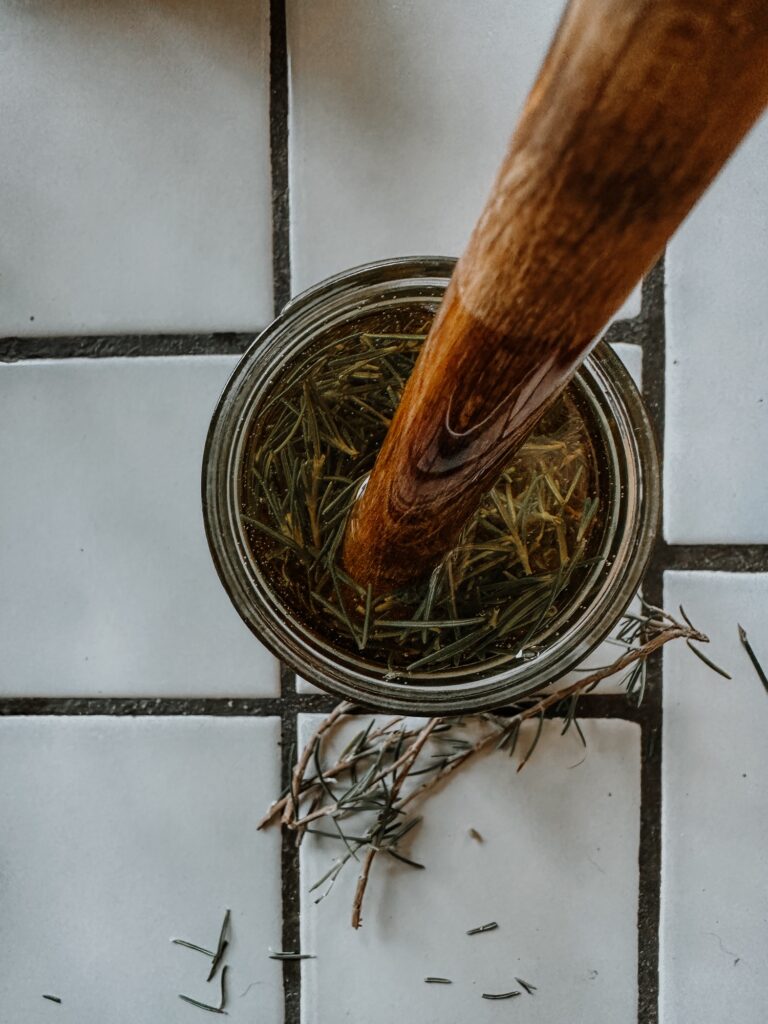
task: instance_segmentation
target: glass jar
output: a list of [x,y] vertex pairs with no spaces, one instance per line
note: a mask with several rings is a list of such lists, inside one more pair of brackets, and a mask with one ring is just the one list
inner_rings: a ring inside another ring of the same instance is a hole
[[637,389],[620,360],[604,342],[598,342],[573,379],[588,407],[596,430],[592,440],[606,469],[605,522],[599,555],[560,612],[535,640],[534,655],[495,667],[492,663],[413,674],[406,683],[388,678],[386,668],[332,646],[301,623],[277,597],[251,551],[241,517],[241,467],[246,440],[264,402],[284,368],[325,331],[373,312],[410,305],[438,307],[456,261],[444,258],[416,257],[375,262],[334,276],[293,299],[247,351],[233,373],[214,412],[204,452],[202,486],[204,518],[209,545],[220,578],[239,614],[261,642],[300,676],[334,695],[376,710],[428,715],[450,715],[498,708],[540,688],[570,671],[608,635],[638,589],[653,547],[659,512],[659,463],[653,430]]

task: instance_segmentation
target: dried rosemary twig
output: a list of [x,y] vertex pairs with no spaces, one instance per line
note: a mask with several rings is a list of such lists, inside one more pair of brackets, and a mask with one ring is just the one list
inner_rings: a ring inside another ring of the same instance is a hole
[[[529,761],[542,730],[544,717],[557,716],[565,722],[563,733],[572,725],[578,732],[578,702],[603,680],[618,674],[626,680],[627,692],[641,698],[643,690],[642,670],[646,659],[674,639],[706,643],[709,639],[693,626],[679,621],[659,609],[645,606],[644,615],[627,615],[619,632],[623,654],[613,662],[554,692],[527,698],[500,713],[474,716],[484,727],[480,738],[469,738],[465,731],[469,719],[431,719],[419,727],[411,726],[398,716],[380,724],[373,720],[360,729],[329,767],[323,767],[324,748],[340,724],[352,718],[350,704],[342,704],[315,729],[293,772],[289,791],[270,808],[259,827],[265,827],[278,819],[295,835],[298,843],[308,831],[342,842],[345,852],[313,887],[314,891],[327,883],[326,895],[347,863],[362,858],[353,906],[352,921],[354,928],[361,925],[363,900],[375,858],[382,853],[416,869],[424,867],[404,854],[400,845],[422,819],[406,812],[470,760],[493,748],[514,755],[522,723],[532,718],[539,721],[532,743],[521,759],[521,766]],[[343,828],[348,818],[374,814],[373,822],[348,833]],[[425,761],[423,755],[428,742],[437,752]],[[325,819],[332,828],[322,829],[315,824]]]

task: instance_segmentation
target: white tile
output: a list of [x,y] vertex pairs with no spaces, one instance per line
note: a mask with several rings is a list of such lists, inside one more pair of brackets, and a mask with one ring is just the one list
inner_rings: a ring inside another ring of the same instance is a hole
[[[369,260],[398,255],[431,253],[459,255],[480,213],[503,153],[561,14],[562,1],[488,0],[469,16],[465,0],[293,0],[288,5],[292,103],[290,133],[293,286],[297,292],[331,273]],[[639,310],[639,290],[618,316],[634,316]]]
[[763,665],[768,665],[768,575],[672,572],[665,576],[665,606],[675,609],[681,602],[696,625],[711,637],[706,653],[734,676],[729,682],[697,661],[684,646],[669,645],[664,652],[663,813],[661,932],[661,1024],[719,1024],[728,1019],[743,1024],[763,1024],[766,1017],[765,963],[768,958],[768,869],[765,852],[768,842],[768,808],[765,791],[768,756],[765,739],[768,697],[738,639],[737,621],[744,626]]
[[269,321],[271,314],[271,249],[268,97],[268,5],[266,0],[186,0],[182,3],[154,3],[149,0],[24,2],[0,0],[0,32],[3,54],[0,64],[0,281],[0,335],[159,331],[247,330]]
[[618,320],[627,319],[631,319],[639,315],[641,311],[642,297],[642,290],[639,283],[632,291],[615,315],[614,319]]
[[303,694],[323,694],[324,692],[314,685],[301,677],[297,676],[296,679],[296,688],[298,693]]
[[642,387],[642,347],[638,345],[620,342],[612,345],[612,349],[622,362],[637,386],[641,391]]
[[[216,943],[225,907],[232,910],[228,1018],[232,1022],[283,1020],[280,967],[268,958],[268,946],[279,946],[281,930],[279,836],[255,831],[256,817],[279,785],[278,719],[42,718],[6,718],[0,721],[0,889],[2,893],[0,999],[3,1021],[132,1024],[145,1021],[185,1024],[203,1013],[178,999],[179,992],[217,1004],[218,983],[205,984],[209,959],[168,941],[179,936],[207,947]],[[60,1007],[41,999],[44,992],[61,997]]]
[[[426,865],[424,872],[381,858],[374,863],[364,906],[362,930],[354,932],[348,922],[358,866],[348,864],[332,892],[317,906],[307,891],[338,855],[339,843],[309,835],[302,846],[302,945],[319,958],[304,963],[303,1022],[317,1024],[337,1018],[341,1006],[349,1018],[376,1024],[400,1019],[425,1023],[499,1020],[500,1005],[480,998],[483,992],[510,991],[518,976],[538,986],[536,996],[521,996],[503,1010],[529,1022],[592,1021],[631,1024],[636,1020],[637,903],[640,778],[640,727],[623,721],[584,721],[588,747],[586,760],[576,736],[560,737],[558,724],[547,723],[538,748],[522,774],[505,754],[494,754],[458,772],[424,807],[424,820],[403,852]],[[494,919],[499,930],[469,938],[465,930]],[[452,978],[453,986],[426,985],[423,980],[428,974]],[[473,826],[486,840],[481,844],[466,834]],[[526,726],[521,743],[530,742],[531,730]]]
[[667,345],[666,349],[665,534],[671,543],[768,543],[768,517],[763,513],[768,499],[768,477],[760,470],[768,441],[768,380],[762,355],[768,330],[768,292],[765,287],[765,268],[768,256],[768,118],[763,119],[671,242],[666,259]]
[[279,691],[278,665],[240,620],[220,584],[207,547],[201,513],[200,479],[203,444],[215,402],[235,362],[233,357],[77,360],[0,364],[0,468],[3,496],[0,506],[0,650],[0,692],[6,695],[272,696]]

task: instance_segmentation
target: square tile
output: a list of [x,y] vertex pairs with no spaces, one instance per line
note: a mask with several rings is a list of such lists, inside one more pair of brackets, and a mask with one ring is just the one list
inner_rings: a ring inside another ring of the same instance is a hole
[[[539,987],[535,995],[516,998],[510,1012],[529,1022],[588,1021],[634,1024],[637,1010],[637,907],[640,777],[640,729],[634,724],[618,720],[584,721],[587,757],[575,735],[560,736],[560,724],[548,721],[534,756],[521,774],[515,774],[515,761],[497,752],[459,770],[424,806],[424,819],[402,851],[427,866],[422,872],[380,857],[374,862],[363,910],[363,927],[355,933],[350,926],[350,911],[358,867],[348,863],[330,894],[316,906],[308,891],[338,856],[340,844],[311,834],[302,845],[302,948],[318,958],[304,962],[303,1024],[322,1024],[337,1017],[341,1006],[349,1018],[372,1024],[400,1019],[439,1022],[499,1020],[500,1006],[480,996],[519,988],[517,976]],[[466,930],[495,919],[498,930],[468,937]],[[425,985],[424,976],[450,977],[452,986]],[[520,750],[525,750],[534,729],[525,725]],[[471,826],[485,838],[481,844],[467,834]],[[306,739],[314,719],[304,718],[302,731]]]
[[270,321],[272,309],[269,126],[269,33],[267,0],[182,0],[172,3],[125,0],[121,3],[0,0],[0,34],[4,44],[0,69],[0,192],[2,303],[0,307],[0,335],[25,335],[249,330]]
[[0,618],[0,693],[6,696],[273,696],[279,692],[279,666],[242,623],[220,584],[207,547],[201,513],[200,480],[203,445],[216,400],[236,360],[231,357],[180,357],[176,358],[75,360],[0,364],[0,466],[5,500],[0,504],[0,600],[5,611]]
[[765,730],[768,713],[768,697],[737,637],[737,622],[744,626],[762,664],[768,666],[768,575],[670,571],[665,577],[665,604],[672,609],[682,603],[694,622],[711,637],[705,653],[734,675],[731,682],[720,677],[696,660],[684,646],[670,645],[664,651],[663,812],[661,931],[661,1024],[719,1024],[726,1019],[746,1024],[762,1024],[766,1015],[765,965],[768,958],[768,909],[766,856],[768,829],[765,782],[768,765]]
[[[488,0],[469,16],[464,0],[289,0],[288,25],[291,72],[290,176],[293,287],[298,292],[332,273],[374,259],[406,254],[460,254],[479,215],[509,139],[562,12],[562,1]],[[638,290],[618,316],[635,316],[640,309]]]
[[760,470],[768,441],[768,378],[764,371],[762,354],[768,329],[768,292],[765,287],[765,268],[768,257],[768,117],[763,118],[670,243],[666,261],[666,322],[665,536],[670,543],[768,543],[768,517],[763,513],[768,499],[768,477]]
[[[268,948],[279,946],[281,929],[279,836],[255,832],[256,817],[279,785],[278,719],[42,717],[0,720],[0,887],[4,912],[0,920],[4,966],[0,976],[0,1002],[4,1021],[131,1024],[153,1021],[183,1024],[203,1014],[177,998],[180,992],[205,1002],[218,1003],[218,980],[206,986],[209,958],[169,942],[175,936],[215,948],[225,908],[233,912],[228,954],[229,1021],[282,1021],[282,990],[280,965],[268,959]],[[61,997],[60,1007],[41,999],[44,992]]]

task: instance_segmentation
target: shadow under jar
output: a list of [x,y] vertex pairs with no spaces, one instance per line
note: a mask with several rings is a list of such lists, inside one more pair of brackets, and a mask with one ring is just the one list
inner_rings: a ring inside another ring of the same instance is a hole
[[659,506],[659,464],[653,432],[638,391],[617,356],[600,342],[484,500],[453,551],[430,576],[406,592],[374,596],[345,575],[339,555],[347,513],[371,469],[403,385],[450,278],[455,261],[443,258],[402,258],[363,266],[333,277],[295,298],[251,346],[230,378],[211,421],[203,462],[203,507],[209,546],[223,584],[242,619],[268,648],[304,678],[335,695],[376,710],[428,715],[463,713],[501,707],[552,682],[576,666],[611,631],[640,585],[655,537]]

